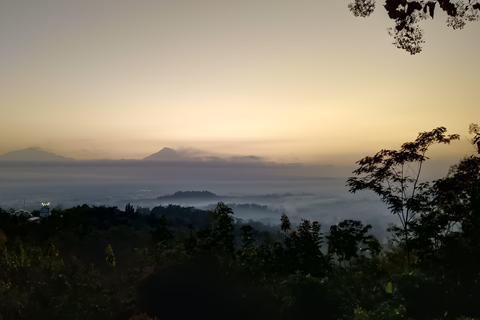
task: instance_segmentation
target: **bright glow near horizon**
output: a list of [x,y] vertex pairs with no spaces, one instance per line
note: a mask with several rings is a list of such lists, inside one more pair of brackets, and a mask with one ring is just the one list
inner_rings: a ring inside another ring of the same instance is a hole
[[[423,24],[426,42],[422,53],[412,56],[394,47],[385,29],[393,25],[380,3],[373,16],[366,19],[355,18],[347,9],[348,1],[226,0],[106,1],[67,1],[63,0],[25,1],[5,0],[0,6],[0,102],[2,108],[0,153],[34,146],[76,159],[123,158],[142,158],[165,147],[202,149],[212,153],[263,156],[276,161],[347,163],[383,148],[398,148],[401,143],[415,139],[418,132],[445,125],[449,132],[466,136],[469,123],[480,122],[478,83],[480,47],[478,40],[480,23],[469,23],[464,30],[454,31],[447,27],[441,14]],[[456,154],[457,159],[470,150],[465,138],[461,144],[438,149],[438,155]]]

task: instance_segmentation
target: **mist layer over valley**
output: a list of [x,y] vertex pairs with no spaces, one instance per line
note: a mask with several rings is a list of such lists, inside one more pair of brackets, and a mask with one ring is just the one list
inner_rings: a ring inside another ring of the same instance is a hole
[[113,206],[123,209],[128,202],[136,206],[153,208],[160,205],[170,205],[191,206],[206,210],[213,209],[216,203],[222,201],[232,208],[236,218],[244,221],[253,220],[269,225],[279,225],[281,213],[286,213],[294,223],[299,223],[302,219],[317,220],[326,227],[345,219],[360,220],[373,226],[373,231],[383,239],[388,224],[396,221],[385,205],[378,200],[373,193],[350,194],[345,184],[348,174],[348,169],[329,166],[311,166],[294,164],[286,165],[266,163],[186,162],[99,161],[45,162],[34,163],[33,162],[0,162],[0,206],[4,208],[33,210],[39,209],[41,202],[50,202],[52,207],[59,206],[65,208],[83,204]]

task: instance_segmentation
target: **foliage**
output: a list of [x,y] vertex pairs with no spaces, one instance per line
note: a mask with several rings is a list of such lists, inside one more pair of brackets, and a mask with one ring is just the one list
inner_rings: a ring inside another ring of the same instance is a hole
[[354,320],[383,320],[387,319],[392,320],[407,320],[411,319],[406,314],[406,310],[404,306],[400,303],[396,301],[389,300],[384,302],[377,308],[375,310],[367,311],[361,308],[356,308],[354,312]]
[[456,232],[462,230],[462,236],[471,239],[475,244],[478,240],[477,231],[480,226],[480,157],[472,156],[463,158],[458,164],[451,167],[447,176],[436,181],[430,190],[432,197],[433,208],[426,214],[422,215],[417,224],[413,225],[416,237],[419,241],[423,240],[426,245],[432,246],[435,250],[439,248],[441,244]]
[[[344,220],[339,223],[330,227],[330,235],[326,237],[328,242],[328,253],[335,254],[337,255],[339,262],[344,261],[349,262],[353,257],[358,257],[359,245],[362,243],[367,243],[369,239],[372,243],[374,242],[373,237],[367,238],[366,233],[371,229],[371,225],[363,226],[362,221]],[[377,248],[374,248],[374,252],[378,253]]]
[[286,249],[284,258],[287,269],[291,274],[295,272],[304,274],[321,275],[325,273],[327,267],[327,262],[321,251],[321,245],[323,241],[323,238],[320,232],[321,226],[317,221],[302,220],[297,231],[292,231],[289,235],[285,237],[284,241]]
[[353,308],[354,302],[346,286],[340,282],[334,281],[328,278],[319,278],[308,275],[295,274],[289,276],[282,284],[286,314],[293,318],[301,317],[316,318],[320,315],[322,319],[342,319],[349,318],[353,312]]
[[112,267],[115,267],[116,263],[116,261],[114,253],[112,248],[110,244],[106,247],[105,252],[105,259],[108,265]]
[[137,206],[135,212],[138,216],[145,216],[150,215],[151,211],[149,207],[145,207]]
[[158,223],[155,229],[152,233],[152,238],[155,243],[169,242],[173,240],[174,236],[173,232],[167,224],[166,218],[163,214],[158,221]]
[[283,213],[281,217],[281,230],[286,234],[291,228],[291,224],[287,215]]
[[420,132],[415,141],[404,143],[399,150],[382,150],[373,156],[368,156],[356,162],[360,167],[352,173],[360,177],[352,177],[347,180],[347,185],[352,193],[365,189],[374,191],[389,208],[399,218],[403,231],[404,243],[407,260],[409,260],[409,249],[408,245],[409,235],[408,227],[420,212],[424,211],[428,201],[427,192],[430,184],[421,182],[420,177],[423,164],[428,158],[425,154],[432,144],[448,144],[453,140],[459,140],[458,134],[446,135],[446,128],[438,127],[429,132]]
[[129,214],[133,214],[135,211],[133,205],[132,205],[129,203],[127,203],[125,207],[125,213]]
[[3,231],[4,230],[0,229],[0,249],[3,249],[5,246],[6,241],[7,243],[7,237]]
[[253,258],[257,255],[257,253],[255,249],[254,240],[255,242],[253,231],[254,229],[249,225],[245,225],[240,228],[241,232],[241,246],[240,250],[241,256],[241,260],[242,262],[247,264],[252,262]]
[[233,218],[230,216],[234,214],[233,213],[232,209],[227,206],[222,202],[219,202],[216,207],[212,212],[215,224],[213,231],[213,236],[216,246],[221,250],[233,254],[235,247],[235,239],[234,235]]
[[401,301],[405,307],[406,315],[414,319],[436,319],[448,313],[446,296],[443,289],[442,282],[432,277],[419,272],[411,272],[397,276],[393,279],[394,287],[394,297]]
[[370,310],[376,307],[388,298],[386,292],[385,288],[389,278],[389,273],[393,270],[389,270],[383,262],[385,261],[381,257],[369,258],[365,256],[360,256],[359,258],[353,259],[347,269],[346,268],[342,274],[347,280],[349,283],[350,289],[356,300],[358,306]]
[[478,154],[480,154],[480,128],[478,124],[472,123],[469,126],[469,133],[471,134],[475,134],[475,135],[471,140],[472,145],[476,148]]
[[158,318],[156,317],[153,318],[149,317],[146,313],[142,313],[138,315],[133,316],[128,320],[158,320]]
[[[480,20],[480,2],[477,0],[432,0],[424,1],[420,0],[416,1],[398,0],[385,0],[384,7],[390,19],[394,20],[395,27],[389,29],[389,34],[394,37],[394,45],[398,48],[405,50],[412,55],[421,52],[424,41],[424,36],[423,31],[418,24],[423,20],[433,19],[437,7],[448,15],[447,26],[457,29],[462,29],[468,22]],[[366,17],[373,13],[375,8],[375,0],[356,0],[347,6],[356,17]]]
[[134,218],[137,214],[138,216],[138,212],[136,212],[133,206],[129,203],[127,203],[125,207],[125,215],[130,218]]
[[[449,261],[442,261],[445,257],[450,255],[453,247],[461,253],[463,249],[469,252],[468,256],[474,256],[480,237],[477,232],[480,225],[480,157],[473,155],[463,159],[457,164],[451,167],[447,176],[434,182],[429,192],[431,201],[429,210],[423,213],[418,220],[410,225],[412,233],[412,248],[417,251],[423,265],[434,263],[448,266]],[[475,126],[470,124],[470,128]]]

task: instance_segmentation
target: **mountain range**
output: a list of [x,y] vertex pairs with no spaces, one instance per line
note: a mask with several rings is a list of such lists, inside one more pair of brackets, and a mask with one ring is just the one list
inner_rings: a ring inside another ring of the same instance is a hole
[[[186,149],[176,150],[165,146],[163,149],[144,158],[141,160],[148,161],[169,161],[174,162],[181,161],[224,162],[240,162],[244,163],[263,162],[264,158],[256,156],[238,156],[224,157],[208,155],[201,150],[191,149]],[[0,155],[0,161],[23,161],[27,162],[34,161],[54,162],[65,161],[71,161],[76,159],[66,157],[34,147],[12,151]]]

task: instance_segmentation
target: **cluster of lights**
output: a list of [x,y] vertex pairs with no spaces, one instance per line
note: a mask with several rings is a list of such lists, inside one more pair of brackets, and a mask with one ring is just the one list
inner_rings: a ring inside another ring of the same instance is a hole
[[42,203],[42,206],[49,206],[50,204],[50,202],[46,203]]

